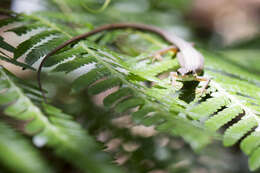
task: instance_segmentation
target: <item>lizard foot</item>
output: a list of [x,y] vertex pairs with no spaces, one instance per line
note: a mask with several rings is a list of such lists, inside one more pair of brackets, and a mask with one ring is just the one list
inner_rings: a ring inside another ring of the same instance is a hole
[[177,80],[179,77],[178,73],[176,72],[170,72],[170,76],[169,74],[170,78],[171,84],[173,87],[177,86]]
[[195,79],[200,82],[204,82],[206,83],[202,86],[203,87],[199,89],[195,92],[198,94],[203,95],[205,92],[208,86],[209,86],[210,80],[211,79],[199,76],[195,76]]

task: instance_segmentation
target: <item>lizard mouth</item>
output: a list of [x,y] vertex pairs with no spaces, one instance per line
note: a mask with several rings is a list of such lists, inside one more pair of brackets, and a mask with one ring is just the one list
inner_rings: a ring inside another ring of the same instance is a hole
[[193,73],[187,74],[174,73],[172,74],[175,79],[179,81],[189,81],[194,80],[194,76],[191,74]]

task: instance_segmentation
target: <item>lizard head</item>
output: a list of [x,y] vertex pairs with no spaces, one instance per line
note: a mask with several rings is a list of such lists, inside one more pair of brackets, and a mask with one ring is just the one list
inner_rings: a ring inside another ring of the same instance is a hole
[[184,81],[191,81],[195,79],[195,76],[199,75],[204,71],[199,69],[198,70],[194,71],[196,70],[189,70],[185,68],[180,68],[177,70],[177,74],[176,78],[181,80]]

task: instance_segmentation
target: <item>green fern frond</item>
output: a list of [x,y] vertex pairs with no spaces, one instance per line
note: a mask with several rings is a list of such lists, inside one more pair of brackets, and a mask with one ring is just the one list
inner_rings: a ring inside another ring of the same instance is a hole
[[25,57],[25,61],[30,65],[34,64],[39,58],[48,53],[48,51],[56,45],[60,44],[65,41],[65,38],[56,31],[45,31],[33,36],[29,39],[21,43],[17,48],[14,53],[14,58],[17,59],[26,53]]
[[[92,57],[87,55],[85,56],[81,55],[82,57],[72,57],[72,59],[74,58],[74,60],[68,60],[66,61],[68,62],[64,62],[57,66],[53,71],[55,71],[59,72],[59,71],[68,73],[73,71],[74,70],[81,68],[85,65],[89,64],[93,64],[94,63],[95,65],[96,61],[95,58]],[[75,56],[74,54],[73,56]]]
[[0,36],[0,48],[2,48],[8,51],[12,52],[16,49],[14,47],[4,41],[3,42],[3,37]]
[[238,142],[243,136],[255,127],[257,127],[258,123],[254,117],[252,116],[244,116],[240,121],[233,125],[225,131],[223,142],[225,146],[231,146]]
[[[229,102],[228,98],[223,95],[224,96],[219,95],[221,96],[213,96],[213,98],[210,98],[203,102],[187,110],[188,115],[194,119],[197,120],[207,117],[208,117],[219,110],[220,109],[224,106],[229,104]],[[216,95],[220,93],[215,93]]]
[[120,172],[120,170],[109,164],[109,157],[100,151],[100,149],[91,137],[77,123],[72,120],[72,117],[61,112],[60,110],[49,105],[44,105],[43,109],[49,117],[47,118],[41,111],[23,92],[13,81],[14,76],[1,67],[0,72],[0,79],[1,93],[0,95],[1,105],[9,105],[3,110],[4,114],[17,119],[27,121],[27,123],[24,130],[33,136],[33,140],[36,146],[41,147],[46,145],[54,149],[57,154],[72,163],[85,172]]
[[42,173],[49,173],[54,172],[51,168],[44,160],[40,155],[40,153],[24,138],[17,132],[16,132],[11,128],[2,122],[0,122],[0,153],[1,151],[0,158],[0,164],[5,166],[8,170],[25,173],[33,173],[37,172]]
[[[13,58],[12,58],[2,51],[0,49],[0,60],[2,60],[13,64],[17,66],[19,66],[23,68],[27,68],[32,70],[36,70],[34,68],[27,64],[20,62]],[[11,45],[4,41],[3,37],[0,36],[0,48],[1,48],[9,52],[13,53],[16,49]]]
[[[214,131],[225,125],[233,119],[242,115],[241,119],[227,129],[224,134],[223,142],[225,146],[229,146],[233,145],[241,140],[241,149],[248,154],[247,148],[250,144],[249,139],[257,140],[255,135],[258,131],[260,122],[259,117],[260,113],[259,106],[260,96],[255,93],[260,93],[259,82],[259,75],[254,74],[242,69],[234,63],[227,60],[225,58],[221,59],[222,55],[220,54],[213,54],[203,51],[206,57],[206,64],[205,75],[211,78],[210,88],[208,89],[206,97],[193,102],[186,106],[185,115],[195,120],[199,120],[199,124],[205,124],[206,127]],[[250,154],[249,166],[252,171],[260,167],[257,163],[259,158],[257,158],[258,154]],[[147,79],[154,79],[155,75],[151,73],[143,74],[139,72],[138,74]],[[167,98],[167,92],[160,92],[157,98],[162,102],[162,98]],[[150,65],[144,66],[144,65],[140,67],[140,72],[143,69],[150,69]],[[135,61],[134,69],[138,72],[138,61]],[[254,146],[257,152],[258,144],[251,144],[250,150]],[[166,88],[167,88],[167,85],[160,85]],[[153,89],[157,92],[161,89]],[[154,92],[152,92],[152,96],[156,96]],[[247,141],[245,146],[244,140]],[[176,67],[173,67],[174,70]]]
[[[224,132],[223,142],[225,146],[229,146],[233,145],[241,140],[241,149],[250,156],[249,163],[250,169],[254,170],[260,167],[257,163],[259,158],[257,158],[258,154],[249,154],[247,148],[250,144],[250,140],[256,140],[260,121],[259,122],[260,109],[259,105],[260,98],[258,93],[260,93],[259,82],[259,76],[242,69],[240,67],[229,61],[224,61],[227,59],[221,59],[222,55],[218,54],[213,54],[203,51],[206,57],[206,64],[205,75],[211,78],[210,88],[207,91],[206,97],[196,99],[188,105],[181,102],[178,103],[185,106],[186,110],[184,111],[174,104],[168,101],[172,99],[168,96],[170,92],[169,87],[165,79],[160,81],[156,80],[158,73],[144,73],[145,69],[148,69],[155,64],[150,65],[149,61],[143,62],[137,59],[129,60],[128,70],[141,76],[142,78],[156,82],[161,88],[151,88],[149,92],[146,93],[156,98],[167,105],[175,106],[172,109],[197,121],[196,123],[200,124],[213,131],[217,130],[232,120],[239,116],[242,116],[241,120],[239,119]],[[154,122],[160,122],[161,120],[157,115],[155,116],[152,114],[146,117],[141,114],[147,115],[150,112],[155,113],[151,110],[146,113],[136,114],[134,117],[137,122],[143,121],[139,118],[141,117],[145,119],[156,117]],[[256,153],[259,146],[256,142],[256,144],[251,144],[250,150],[254,147]],[[166,130],[172,126],[160,126]],[[173,65],[172,70],[177,69],[177,65]],[[163,71],[167,73],[167,68]],[[156,71],[155,67],[152,71]],[[174,89],[171,90],[174,94]],[[245,145],[244,140],[245,140],[247,145]],[[140,67],[137,65],[141,64]]]
[[225,109],[223,110],[218,112],[216,115],[211,117],[205,122],[205,126],[209,129],[213,131],[216,131],[221,127],[229,122],[237,116],[243,112],[242,108],[236,105],[230,105]]
[[44,67],[50,67],[58,64],[63,62],[63,63],[70,60],[70,59],[75,58],[74,56],[78,57],[79,56],[85,52],[83,48],[79,46],[78,46],[71,49],[67,50],[57,54],[53,55],[52,58],[48,59],[48,60],[44,65]]
[[[130,60],[128,56],[116,53],[100,46],[96,45],[89,41],[83,41],[75,44],[73,47],[68,47],[48,59],[45,66],[53,68],[53,71],[62,71],[71,77],[72,87],[73,92],[78,92],[84,89],[88,89],[89,94],[94,95],[99,94],[112,88],[117,88],[117,90],[107,96],[103,101],[104,105],[115,111],[118,114],[128,113],[133,116],[135,122],[146,125],[154,125],[159,132],[182,136],[187,141],[195,148],[199,148],[210,142],[209,134],[205,131],[216,131],[240,115],[243,117],[225,130],[224,135],[223,142],[225,146],[230,146],[240,141],[242,150],[251,157],[249,162],[251,170],[256,170],[260,165],[259,144],[252,145],[250,141],[255,141],[258,136],[257,133],[259,129],[260,95],[259,83],[260,77],[240,68],[224,59],[218,58],[222,56],[202,51],[206,58],[205,76],[212,79],[210,86],[205,95],[195,94],[196,91],[188,91],[188,95],[194,95],[194,100],[190,103],[186,103],[185,100],[181,100],[180,96],[183,92],[184,83],[180,83],[181,87],[172,87],[169,77],[160,80],[159,76],[171,70],[176,70],[178,67],[177,61],[172,59],[169,54],[164,57],[165,61],[152,63],[147,53],[142,54]],[[57,25],[46,19],[32,17],[31,20],[39,22],[50,29],[39,33],[20,44],[16,50],[15,57],[26,56],[26,62],[32,65],[47,53],[53,49],[53,46],[73,36],[64,30]],[[147,37],[140,33],[136,33],[141,38],[152,42],[147,48],[148,52],[152,52],[161,47],[167,45],[153,36]],[[48,39],[53,35],[57,35],[52,44]],[[155,83],[155,85],[148,86],[143,83],[146,82]],[[12,98],[12,92],[7,100],[7,102],[18,97]],[[42,44],[40,40],[44,38],[48,40]]]
[[8,62],[17,66],[19,66],[26,69],[34,70],[35,72],[35,68],[34,68],[27,64],[23,63],[20,62],[15,60],[16,59],[10,58],[6,58],[8,57],[2,56],[0,54],[0,60],[2,60],[6,62]]
[[13,18],[9,18],[3,19],[1,20],[0,27],[3,27],[13,23],[21,21],[22,19],[18,17],[11,17]]
[[[145,105],[155,106],[157,112],[164,121],[160,123],[167,123],[174,125],[179,118],[176,118],[176,114],[168,111],[169,108],[165,108],[158,103],[152,102],[150,96],[147,97],[145,91],[147,88],[139,84],[143,79],[139,77],[141,75],[136,71],[129,71],[130,65],[124,62],[126,57],[86,41],[76,44],[71,50],[67,48],[63,51],[46,61],[47,66],[51,67],[52,63],[55,66],[54,71],[64,71],[72,78],[72,88],[73,92],[77,92],[81,89],[89,88],[89,94],[98,94],[114,87],[119,87],[119,88],[127,86],[131,89],[135,97],[126,99],[119,104],[114,105],[113,110],[118,113],[122,113],[128,111],[133,108],[138,107],[140,108]],[[50,27],[50,29],[34,35],[20,44],[15,51],[15,58],[19,58],[23,55],[28,64],[32,65],[36,62],[48,52],[52,50],[54,46],[49,42],[48,37],[52,37],[54,35],[60,35],[61,40],[69,35],[68,33],[64,35],[61,28],[57,28],[57,25],[45,19],[33,16],[31,20],[39,22],[47,27]],[[209,142],[208,134],[202,132],[202,129],[196,127],[187,121],[188,124],[198,132],[201,130],[204,140],[197,140],[197,133],[187,135],[194,137],[185,138],[190,140],[192,139],[195,141],[191,141],[194,145],[192,146],[199,148]],[[168,63],[163,62],[155,64],[153,76],[163,71],[158,69],[169,69],[171,65],[177,65],[176,60],[169,59]],[[149,79],[150,76],[144,76],[144,79],[152,80],[156,80],[154,77]],[[78,53],[76,50],[72,51],[74,48],[80,51]],[[178,101],[173,103],[178,105]],[[33,54],[37,52],[37,56]],[[158,124],[158,122],[154,122],[154,124]],[[44,42],[47,38],[48,41]],[[44,41],[43,47],[41,46]],[[165,85],[166,81],[162,84]],[[168,88],[171,85],[167,85]],[[172,127],[174,130],[175,126]]]
[[16,35],[21,36],[30,32],[37,29],[39,29],[43,30],[48,28],[44,27],[45,26],[39,23],[34,23],[32,24],[27,24],[26,26],[22,25],[22,26],[9,29],[4,32],[14,32]]

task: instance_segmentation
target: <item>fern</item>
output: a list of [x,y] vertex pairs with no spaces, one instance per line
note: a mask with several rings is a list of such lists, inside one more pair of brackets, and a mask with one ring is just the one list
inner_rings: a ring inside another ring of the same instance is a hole
[[[51,67],[52,71],[66,72],[70,79],[72,84],[72,90],[75,94],[87,88],[90,95],[95,95],[116,87],[119,88],[103,100],[104,106],[118,114],[128,113],[132,116],[136,123],[142,124],[147,126],[154,125],[158,131],[172,135],[177,135],[181,136],[192,145],[193,148],[198,149],[210,142],[210,134],[205,132],[207,130],[215,132],[228,123],[240,116],[243,116],[225,130],[223,137],[223,144],[226,146],[231,146],[241,141],[241,148],[249,157],[249,165],[252,171],[260,167],[260,161],[259,143],[255,142],[258,139],[260,103],[260,95],[254,93],[260,93],[259,85],[260,77],[240,68],[224,59],[219,59],[223,55],[210,53],[202,51],[206,58],[205,76],[210,77],[212,80],[206,94],[202,96],[195,94],[193,102],[187,103],[179,98],[185,91],[185,83],[180,83],[180,87],[172,88],[169,78],[159,79],[158,76],[171,70],[176,70],[178,66],[177,62],[168,55],[164,59],[162,62],[151,63],[149,59],[149,53],[154,51],[166,45],[155,36],[137,32],[130,31],[130,34],[135,34],[138,38],[147,41],[147,51],[134,58],[113,52],[107,49],[97,45],[90,41],[83,41],[65,49],[53,56],[46,62],[45,67]],[[27,16],[26,22],[32,23],[21,29],[13,29],[8,31],[15,31],[18,35],[32,31],[33,23],[37,22],[41,27],[48,28],[31,37],[19,45],[15,52],[15,58],[18,59],[23,56],[28,64],[35,66],[47,52],[50,52],[59,43],[73,36],[73,35],[61,29],[58,24],[41,17],[33,16]],[[155,83],[155,85],[148,87],[142,83],[146,81]],[[12,95],[7,97],[9,101],[16,98]],[[124,45],[117,44],[120,51]],[[102,41],[102,36],[98,41]],[[107,43],[104,39],[102,43]],[[192,91],[188,91],[190,96]]]
[[[49,105],[43,105],[45,113],[48,115],[48,118],[44,115],[42,111],[35,105],[32,102],[23,92],[20,88],[16,86],[12,79],[16,80],[14,76],[1,67],[0,79],[1,93],[0,95],[1,105],[9,105],[3,110],[4,114],[20,120],[27,121],[26,125],[24,129],[26,133],[31,134],[33,137],[34,144],[39,147],[46,145],[54,149],[55,149],[56,154],[71,162],[76,166],[85,172],[93,171],[94,172],[121,172],[108,163],[109,158],[104,153],[97,151],[100,150],[96,143],[93,140],[76,122],[72,121],[72,117],[63,113],[58,109]],[[73,159],[77,157],[77,160]]]
[[13,130],[8,126],[0,121],[0,131],[1,129],[0,138],[0,152],[1,150],[0,160],[3,165],[10,170],[18,172],[29,173],[36,173],[34,172],[46,173],[53,172],[53,171],[50,166],[47,165],[47,164],[40,155],[40,153],[25,139],[19,134]]
[[14,52],[12,51],[14,51],[14,47],[7,43],[3,41],[3,37],[0,36],[0,48],[2,48],[8,51]]
[[[177,117],[166,108],[155,102],[152,102],[150,96],[147,97],[145,93],[145,87],[138,84],[140,81],[134,77],[140,74],[131,73],[121,56],[106,49],[100,48],[92,43],[88,42],[84,43],[80,43],[74,46],[79,52],[72,54],[76,51],[66,50],[58,54],[48,62],[46,62],[46,66],[50,66],[49,64],[55,64],[54,71],[65,71],[72,80],[72,88],[73,92],[77,92],[85,88],[89,87],[90,94],[97,94],[116,86],[123,87],[127,87],[134,93],[132,96],[142,101],[133,104],[135,100],[126,100],[115,107],[114,110],[118,113],[127,112],[130,108],[147,106],[150,107],[154,107],[154,111],[158,113],[163,121],[160,125],[167,123],[174,128],[177,121],[188,123],[192,129],[189,134],[185,134],[186,132],[179,131],[178,135],[184,136],[187,140],[191,142],[194,148],[200,148],[210,142],[207,134],[201,133],[201,138],[198,139],[197,135],[201,129],[193,125],[187,120]],[[44,35],[51,36],[55,33],[63,34],[62,29],[58,28],[57,25],[46,21],[40,18],[37,22],[41,22],[52,29],[48,29],[48,30],[33,36],[19,45],[15,52],[15,58],[18,59],[24,56],[26,61],[31,65],[41,58],[42,53],[46,52],[46,48],[48,47],[50,52],[54,46],[36,46],[35,53],[36,51],[40,54],[36,56],[31,56],[34,49],[29,48],[33,43],[41,45],[42,43],[40,36]],[[48,39],[42,44],[46,45],[49,42],[59,40],[59,37],[55,38],[49,40]],[[102,78],[107,76],[107,79],[97,83],[96,82]],[[35,23],[33,21],[39,18],[34,16],[30,23]],[[28,25],[28,31],[30,31],[30,25]],[[63,36],[65,37],[70,34],[67,33]],[[129,82],[127,78],[134,83]],[[124,93],[125,95],[129,95],[128,93]],[[22,32],[26,32],[23,29]],[[182,109],[180,105],[180,109]]]
[[0,54],[0,59],[7,62],[11,63],[17,66],[19,66],[26,69],[35,70],[34,68],[24,63],[22,63],[11,58],[6,58],[8,57],[2,56]]

